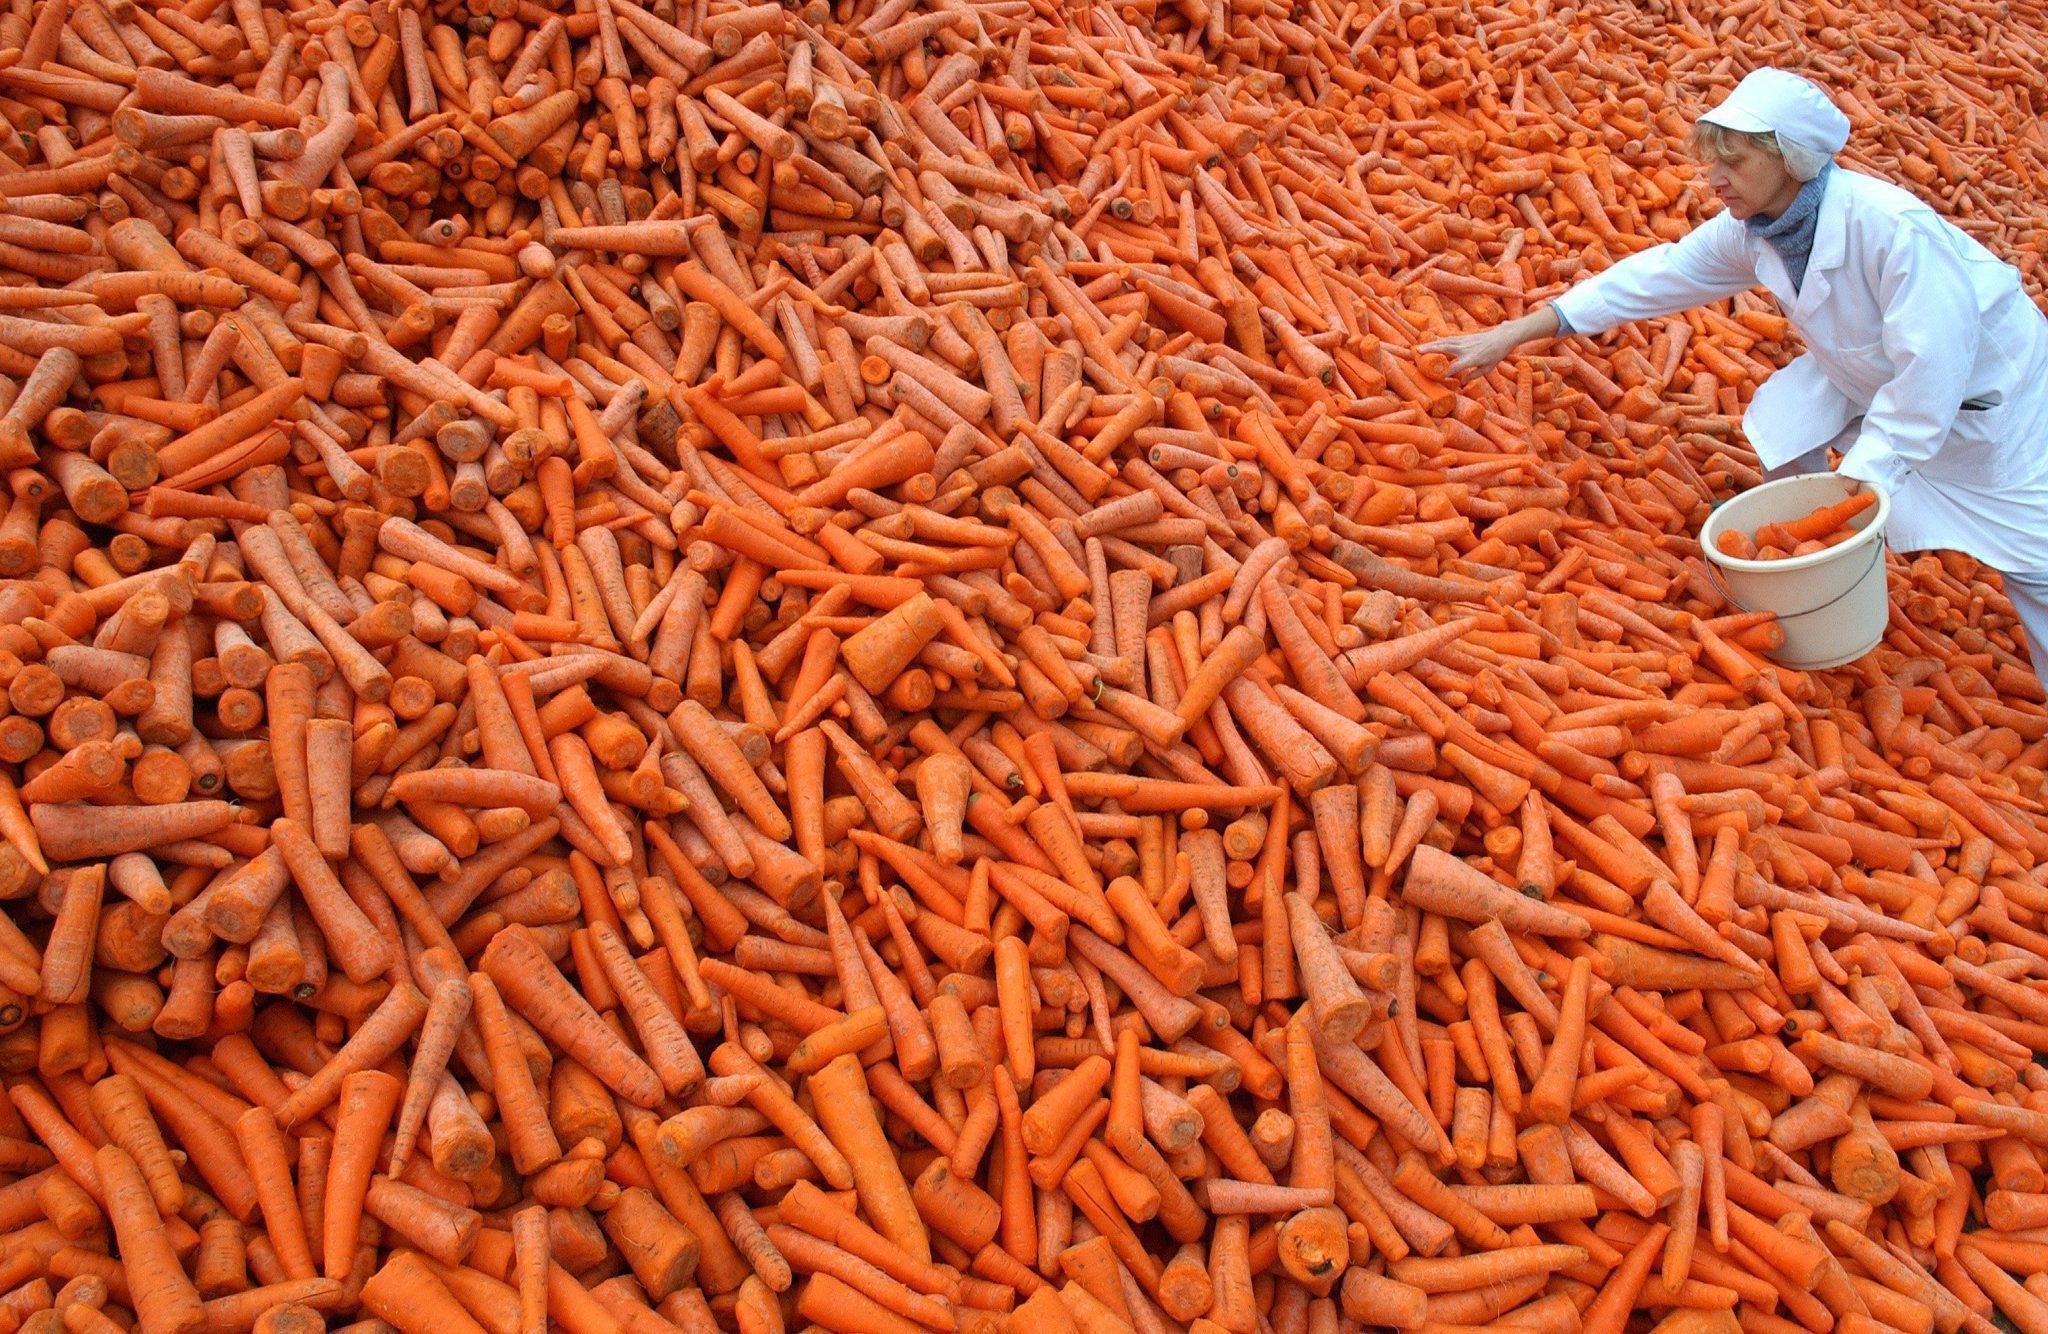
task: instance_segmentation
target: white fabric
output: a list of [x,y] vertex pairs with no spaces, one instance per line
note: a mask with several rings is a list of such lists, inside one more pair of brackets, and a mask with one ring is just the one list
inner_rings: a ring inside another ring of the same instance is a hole
[[1787,477],[1813,474],[1828,471],[1828,446],[1823,444],[1780,465],[1767,469],[1763,475],[1765,481],[1774,481]]
[[1775,133],[1781,143],[1830,157],[1845,146],[1851,128],[1846,117],[1817,85],[1799,76],[1778,68],[1763,68],[1746,75],[1721,103],[1700,117],[1700,121],[1743,133]]
[[1807,274],[1796,292],[1776,251],[1724,211],[1678,241],[1637,252],[1555,299],[1574,331],[1593,336],[1622,322],[1671,314],[1762,285],[1774,295],[1809,350],[1760,386],[1744,418],[1744,429],[1765,468],[1775,468],[1832,441],[1845,450],[1841,473],[1885,488],[1894,503],[1887,540],[1898,550],[1949,548],[1965,552],[2004,572],[2048,574],[2048,322],[2022,291],[2017,272],[1902,189],[1842,168],[1828,177]]
[[1794,178],[1802,182],[1811,181],[1832,159],[1832,154],[1823,153],[1818,150],[1792,143],[1781,138],[1779,142],[1780,153],[1786,169]]
[[2048,680],[2048,576],[2033,575],[2025,576],[2007,574],[2003,576],[2004,591],[2014,607],[2024,632],[2026,653],[2038,679]]

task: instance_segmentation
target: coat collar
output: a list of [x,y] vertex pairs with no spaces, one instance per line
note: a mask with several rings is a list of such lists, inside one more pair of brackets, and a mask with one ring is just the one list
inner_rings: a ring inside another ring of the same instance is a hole
[[1818,213],[1814,242],[1808,263],[1808,273],[1839,267],[1844,261],[1846,249],[1846,216],[1851,188],[1846,182],[1849,171],[1839,167],[1828,175]]
[[1767,242],[1760,241],[1770,277],[1767,284],[1796,324],[1804,323],[1826,301],[1832,290],[1832,272],[1845,262],[1847,215],[1852,187],[1845,184],[1848,171],[1838,168],[1828,175],[1817,218],[1815,235],[1804,278],[1795,295],[1784,263]]

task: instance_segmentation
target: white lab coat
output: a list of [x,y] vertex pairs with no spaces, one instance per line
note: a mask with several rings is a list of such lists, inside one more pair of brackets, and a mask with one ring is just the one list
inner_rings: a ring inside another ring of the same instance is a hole
[[1742,424],[1764,466],[1774,468],[1827,443],[1845,450],[1839,473],[1884,487],[1893,501],[1887,539],[1896,550],[1956,549],[2010,574],[2048,573],[2048,322],[2023,292],[2016,272],[1909,193],[1875,178],[1838,168],[1827,178],[1804,283],[1796,292],[1776,250],[1724,211],[1678,241],[1636,253],[1567,291],[1554,302],[1576,333],[1597,334],[1625,321],[1675,313],[1761,285],[1775,296],[1808,349],[1758,389]]

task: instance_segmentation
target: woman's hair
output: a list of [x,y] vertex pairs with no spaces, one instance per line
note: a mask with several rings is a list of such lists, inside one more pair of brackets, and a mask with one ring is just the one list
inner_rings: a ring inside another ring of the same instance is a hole
[[1687,140],[1687,149],[1697,159],[1703,162],[1727,160],[1745,147],[1750,147],[1782,160],[1789,175],[1802,182],[1814,178],[1831,159],[1829,155],[1794,144],[1784,143],[1774,131],[1754,133],[1735,130],[1708,122],[1695,122]]

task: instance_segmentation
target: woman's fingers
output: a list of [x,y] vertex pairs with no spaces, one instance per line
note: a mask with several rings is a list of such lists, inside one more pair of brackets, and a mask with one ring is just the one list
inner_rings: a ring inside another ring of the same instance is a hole
[[1418,352],[1425,354],[1439,353],[1452,359],[1451,371],[1461,373],[1470,361],[1473,338],[1469,335],[1443,338],[1424,343],[1417,348]]
[[1442,340],[1437,348],[1452,358],[1451,372],[1461,375],[1483,373],[1491,369],[1502,357],[1503,351],[1495,346],[1495,341],[1484,333]]

